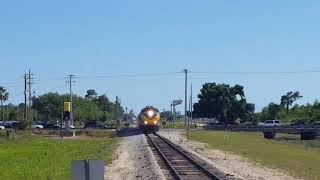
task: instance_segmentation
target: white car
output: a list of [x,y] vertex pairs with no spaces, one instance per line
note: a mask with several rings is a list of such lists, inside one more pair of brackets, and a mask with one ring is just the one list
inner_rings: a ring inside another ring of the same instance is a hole
[[4,130],[6,128],[4,126],[0,126],[0,130]]
[[281,124],[279,120],[268,120],[266,121],[261,125],[265,127],[270,127],[281,126]]
[[32,124],[31,127],[33,129],[43,129],[43,125],[36,124]]

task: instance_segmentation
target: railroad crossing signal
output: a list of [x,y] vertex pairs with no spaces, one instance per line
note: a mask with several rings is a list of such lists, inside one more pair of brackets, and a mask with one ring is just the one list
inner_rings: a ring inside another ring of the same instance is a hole
[[176,106],[182,104],[183,101],[181,100],[174,100],[172,103],[173,106]]
[[69,119],[70,118],[71,104],[70,102],[64,102],[64,117],[65,119]]
[[71,103],[69,102],[64,102],[64,112],[70,112],[71,110]]

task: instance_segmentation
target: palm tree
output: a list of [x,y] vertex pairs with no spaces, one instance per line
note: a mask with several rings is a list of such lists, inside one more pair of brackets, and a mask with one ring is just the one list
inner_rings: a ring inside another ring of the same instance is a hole
[[303,96],[301,96],[299,91],[293,92],[292,91],[288,92],[285,96],[284,94],[281,98],[281,105],[285,107],[286,107],[287,112],[287,116],[289,113],[289,109],[292,104],[299,99],[303,98]]
[[1,106],[2,114],[2,118],[3,126],[5,126],[4,117],[3,103],[8,100],[9,94],[4,87],[0,86],[0,98]]

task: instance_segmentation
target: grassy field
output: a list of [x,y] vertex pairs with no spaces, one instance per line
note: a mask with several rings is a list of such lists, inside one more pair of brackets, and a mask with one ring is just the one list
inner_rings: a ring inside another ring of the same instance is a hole
[[308,141],[299,141],[294,135],[287,137],[285,135],[281,135],[275,140],[268,140],[264,139],[261,133],[237,133],[233,132],[229,134],[230,139],[226,142],[224,139],[224,132],[204,131],[194,131],[190,133],[191,139],[209,144],[210,147],[235,153],[270,167],[283,169],[294,176],[306,179],[315,180],[320,179],[320,140]]
[[112,138],[110,133],[100,133],[96,136],[92,133],[87,136],[78,140],[66,140],[50,139],[43,137],[35,137],[26,134],[13,141],[8,141],[0,138],[0,179],[9,180],[15,179],[34,180],[34,179],[41,180],[66,180],[71,178],[70,171],[70,164],[72,160],[87,159],[103,159],[107,164],[113,159],[113,152],[116,146],[117,138]]
[[[184,128],[185,122],[183,121],[176,121],[175,124],[175,129],[184,129],[185,127]],[[173,128],[173,126],[172,122],[168,122],[166,128]],[[164,129],[164,127],[162,124],[161,127],[162,128]]]

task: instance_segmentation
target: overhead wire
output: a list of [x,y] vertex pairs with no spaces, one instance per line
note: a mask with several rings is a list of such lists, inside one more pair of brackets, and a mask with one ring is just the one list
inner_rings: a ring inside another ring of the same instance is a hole
[[263,74],[261,75],[270,74],[299,74],[316,73],[320,73],[320,70],[301,70],[299,71],[202,71],[204,72],[199,71],[195,71],[195,72],[192,71],[189,73],[194,74],[224,74],[245,75],[249,75],[251,74],[256,75]]

